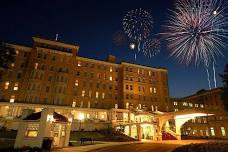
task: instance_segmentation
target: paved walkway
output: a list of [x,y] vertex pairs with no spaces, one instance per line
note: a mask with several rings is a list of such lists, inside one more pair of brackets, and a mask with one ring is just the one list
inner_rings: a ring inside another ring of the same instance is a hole
[[[216,140],[185,140],[177,141],[179,140],[161,141],[152,141],[144,140],[141,142],[103,142],[99,144],[91,145],[80,146],[74,147],[70,147],[57,150],[54,150],[54,152],[90,152],[88,151],[95,152],[107,152],[105,151],[114,152],[126,152],[130,150],[132,152],[136,152],[140,150],[142,152],[149,152],[154,151],[169,152],[171,151],[175,148],[180,146],[189,144],[194,143],[201,143],[212,142]],[[216,142],[219,142],[217,139]],[[224,142],[226,141],[222,141],[220,142]]]
[[138,142],[101,142],[101,143],[93,145],[78,146],[74,147],[70,147],[61,149],[57,149],[52,152],[86,152],[91,151],[96,149],[100,149],[106,147],[121,145],[133,144],[140,143]]

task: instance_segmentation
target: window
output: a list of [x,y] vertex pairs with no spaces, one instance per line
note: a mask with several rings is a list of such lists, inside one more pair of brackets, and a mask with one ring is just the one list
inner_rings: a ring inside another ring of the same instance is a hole
[[204,108],[204,105],[202,104],[199,105],[201,106],[199,107]]
[[154,110],[154,106],[152,104],[151,109],[153,112]]
[[118,109],[118,104],[115,104],[115,109]]
[[75,86],[78,86],[79,84],[78,80],[75,80]]
[[191,103],[189,103],[189,107],[193,107],[193,104]]
[[155,106],[155,111],[158,111],[158,106]]
[[177,106],[178,104],[178,102],[173,102],[174,106]]
[[15,83],[13,90],[18,90],[18,83]]
[[72,105],[72,107],[76,107],[76,102],[74,98]]
[[50,88],[48,85],[46,88],[46,92],[49,92]]
[[213,127],[210,128],[211,134],[211,136],[215,136],[215,131]]
[[129,109],[129,103],[127,101],[126,105],[126,109]]
[[110,76],[109,79],[111,82],[113,80],[112,76]]
[[96,98],[99,98],[99,92],[96,92]]
[[129,85],[126,85],[126,90],[129,90]]
[[221,132],[222,136],[226,136],[225,128],[223,127],[221,127]]
[[36,123],[32,124],[28,124],[27,128],[26,129],[25,136],[28,137],[37,137],[38,136],[39,124],[34,124]]
[[35,67],[33,67],[37,70],[38,69],[38,65],[40,64],[36,63],[35,62]]
[[79,66],[81,66],[81,62],[79,60],[77,66],[81,67]]
[[131,84],[130,86],[130,90],[133,90],[133,86]]
[[154,88],[153,91],[153,93],[157,93],[156,88]]
[[200,106],[197,104],[195,104],[195,107],[198,108]]
[[85,95],[85,90],[82,90],[82,97],[86,96]]
[[5,82],[4,90],[5,89],[9,89],[9,85],[10,83],[9,82]]
[[175,109],[175,112],[178,112],[178,109]]
[[150,93],[152,93],[152,87],[150,87]]
[[183,102],[183,106],[188,106],[188,103],[187,102]]
[[111,66],[110,68],[110,72],[114,71],[113,70]]
[[90,89],[89,94],[90,99],[92,96],[92,91]]
[[15,99],[15,95],[11,95],[10,102],[10,103],[14,103]]
[[102,93],[102,99],[106,98],[105,97],[105,93]]

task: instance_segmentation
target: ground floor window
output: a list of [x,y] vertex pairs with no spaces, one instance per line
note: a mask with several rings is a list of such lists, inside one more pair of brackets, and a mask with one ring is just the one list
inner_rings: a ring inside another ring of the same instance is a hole
[[211,136],[215,136],[215,132],[213,127],[210,128],[211,134]]
[[223,127],[221,127],[221,132],[222,136],[226,136],[225,128]]
[[37,123],[32,123],[28,124],[28,125],[26,129],[25,136],[28,137],[37,137],[38,135],[39,124]]

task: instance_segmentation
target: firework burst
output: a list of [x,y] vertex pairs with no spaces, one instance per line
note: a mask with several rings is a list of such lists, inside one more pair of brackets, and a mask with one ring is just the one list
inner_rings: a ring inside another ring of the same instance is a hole
[[130,40],[135,41],[139,43],[149,37],[149,35],[150,35],[153,23],[153,21],[152,17],[150,13],[140,8],[138,9],[132,10],[127,13],[124,17],[122,22],[124,33],[128,36]]
[[227,17],[225,13],[225,6],[221,0],[178,0],[176,4],[176,8],[172,11],[172,15],[170,16],[168,24],[166,26],[166,32],[162,33],[166,38],[168,42],[168,46],[171,51],[171,56],[175,57],[182,63],[189,64],[193,62],[197,65],[201,64],[201,63],[207,66],[212,62],[215,62],[216,58],[222,54],[222,48],[225,48],[225,40],[228,38],[227,35],[228,32],[226,28],[228,26]]
[[150,58],[157,55],[159,52],[160,54],[160,41],[156,39],[150,39],[146,40],[143,44],[142,49],[144,55]]

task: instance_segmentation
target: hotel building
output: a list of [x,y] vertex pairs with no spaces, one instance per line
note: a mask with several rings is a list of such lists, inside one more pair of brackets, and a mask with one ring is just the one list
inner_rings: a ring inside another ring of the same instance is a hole
[[52,105],[68,106],[72,107],[89,108],[97,108],[108,109],[117,107],[127,109],[144,109],[148,111],[168,111],[169,96],[167,76],[167,70],[163,68],[155,68],[128,63],[127,62],[115,63],[115,57],[110,55],[108,57],[106,61],[96,60],[78,56],[79,46],[77,45],[35,37],[33,37],[33,47],[27,47],[19,45],[7,44],[16,50],[16,61],[11,66],[11,68],[0,84],[1,95],[0,93],[1,101],[13,103],[26,103]]
[[[77,45],[37,37],[33,37],[33,45],[30,47],[12,44],[6,44],[16,50],[16,59],[0,83],[0,126],[4,126],[10,129],[18,129],[21,118],[26,110],[31,109],[38,113],[43,109],[51,109],[69,119],[71,123],[71,131],[84,130],[88,131],[111,128],[123,130],[125,134],[137,139],[163,140],[163,132],[166,132],[177,139],[181,139],[180,128],[185,122],[200,115],[206,115],[205,109],[206,105],[204,102],[194,103],[194,107],[197,103],[199,108],[186,110],[179,103],[184,100],[177,100],[169,101],[168,76],[168,71],[164,68],[156,68],[125,62],[116,63],[116,57],[109,55],[105,61],[92,59],[79,56],[79,46]],[[171,119],[177,121],[172,129],[167,128],[170,126],[167,122]],[[61,135],[59,130],[54,136],[61,141]],[[36,124],[29,124],[33,126],[39,126]],[[195,113],[193,118],[191,113]],[[33,135],[39,135],[38,133]]]
[[187,136],[190,138],[228,138],[228,118],[225,114],[222,98],[221,100],[222,90],[221,88],[214,88],[216,89],[208,90],[201,90],[194,94],[193,95],[182,98],[175,98],[171,99],[171,100],[173,104],[173,111],[179,111],[187,109],[204,109],[211,112],[215,114],[215,115],[204,117],[198,117],[194,119],[192,119],[185,123],[182,128],[182,135]]

